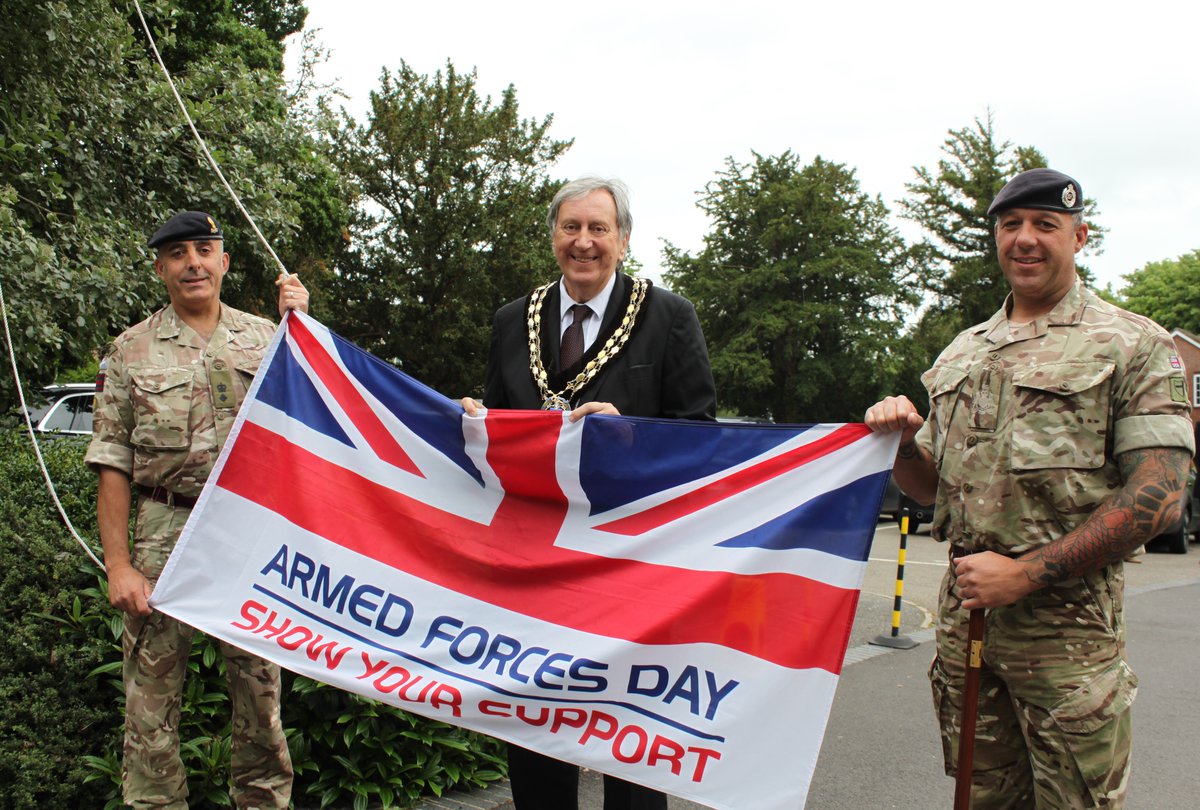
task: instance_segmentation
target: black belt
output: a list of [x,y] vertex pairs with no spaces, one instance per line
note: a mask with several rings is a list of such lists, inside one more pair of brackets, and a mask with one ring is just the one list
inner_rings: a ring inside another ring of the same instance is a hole
[[160,503],[176,507],[190,509],[194,507],[198,499],[197,497],[181,495],[160,486],[156,487],[150,487],[138,484],[138,490],[142,496]]
[[961,546],[951,544],[949,547],[949,558],[953,561],[968,556],[986,551],[989,551],[1015,560],[1025,552],[1016,553],[1004,551],[997,551],[993,549],[968,549]]

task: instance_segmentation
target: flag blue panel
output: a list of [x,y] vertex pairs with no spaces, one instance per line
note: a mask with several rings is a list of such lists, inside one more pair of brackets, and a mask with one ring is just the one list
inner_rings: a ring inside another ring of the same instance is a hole
[[589,418],[585,424],[580,465],[581,482],[595,515],[668,489],[725,471],[769,451],[809,429],[808,425],[722,424],[719,428],[708,422],[686,422],[678,420],[626,419]]
[[272,359],[268,374],[265,368],[259,372],[263,375],[256,399],[287,413],[293,418],[318,432],[349,446],[353,444],[326,405],[308,376],[299,366],[285,345],[281,345]]
[[885,471],[864,477],[838,489],[827,491],[789,512],[752,530],[717,544],[721,547],[757,548],[781,550],[804,548],[845,556],[846,550],[861,549],[861,556],[853,558],[865,561],[871,548],[856,541],[866,533],[868,537],[878,519],[882,489],[890,472]]
[[360,383],[386,408],[459,467],[483,484],[482,474],[466,454],[464,437],[459,419],[463,411],[458,402],[450,400],[406,374],[334,334],[339,357]]

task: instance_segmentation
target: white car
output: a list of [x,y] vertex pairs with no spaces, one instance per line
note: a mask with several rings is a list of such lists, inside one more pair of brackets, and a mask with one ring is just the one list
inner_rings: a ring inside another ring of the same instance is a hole
[[46,399],[46,404],[30,407],[30,417],[36,432],[45,434],[64,435],[92,435],[93,407],[96,387],[94,383],[67,383],[46,386],[41,390]]

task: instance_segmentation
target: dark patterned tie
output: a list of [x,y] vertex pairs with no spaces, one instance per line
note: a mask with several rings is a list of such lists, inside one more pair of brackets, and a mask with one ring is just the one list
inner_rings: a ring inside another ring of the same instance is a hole
[[574,320],[567,328],[563,334],[560,347],[560,359],[559,372],[565,371],[577,363],[583,357],[584,349],[583,322],[590,312],[590,308],[585,305],[575,304],[570,309]]

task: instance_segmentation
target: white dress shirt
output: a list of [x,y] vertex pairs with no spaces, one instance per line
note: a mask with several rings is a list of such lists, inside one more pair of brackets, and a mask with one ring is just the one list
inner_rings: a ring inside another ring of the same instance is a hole
[[[603,289],[589,301],[584,303],[591,311],[582,323],[584,342],[584,353],[590,348],[597,338],[603,316],[615,284],[616,273],[614,272]],[[579,303],[571,298],[561,277],[559,282],[560,292],[560,339],[565,331],[574,321],[574,316],[570,308]]]

